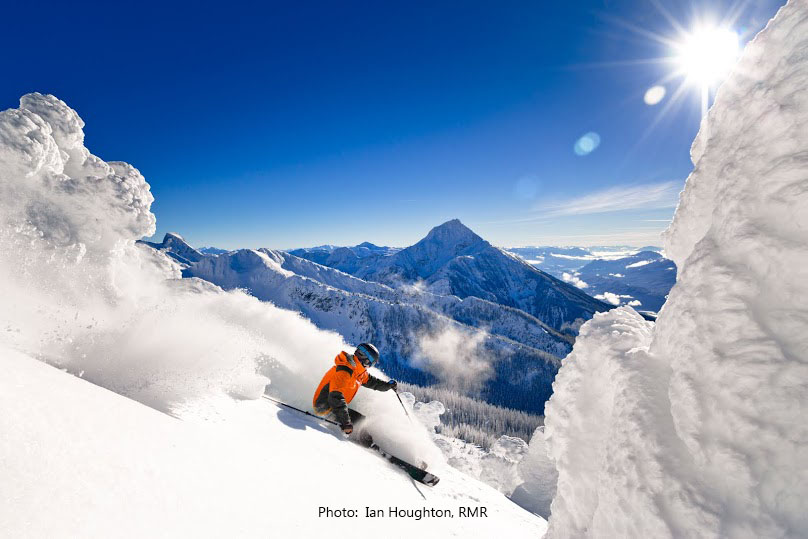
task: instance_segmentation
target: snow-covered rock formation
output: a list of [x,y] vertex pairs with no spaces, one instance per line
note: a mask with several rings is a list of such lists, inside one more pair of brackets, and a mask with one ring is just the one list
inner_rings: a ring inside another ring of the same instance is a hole
[[556,379],[546,418],[547,441],[559,473],[557,494],[552,505],[550,537],[805,537],[808,533],[808,318],[808,71],[808,0],[791,0],[746,48],[736,68],[720,89],[692,147],[693,168],[666,239],[666,250],[681,272],[655,327],[625,306],[597,316],[582,327],[579,339]]
[[[96,383],[165,411],[198,394],[220,392],[235,396],[260,395],[268,380],[256,370],[279,353],[271,348],[284,341],[284,335],[271,327],[285,327],[290,336],[299,331],[328,348],[339,347],[342,339],[321,333],[297,315],[269,307],[241,292],[228,293],[202,280],[182,280],[179,265],[163,253],[134,243],[137,238],[153,234],[156,219],[149,209],[153,199],[144,177],[127,163],[102,161],[84,146],[83,121],[65,103],[52,96],[30,94],[22,97],[19,108],[0,111],[0,298],[0,342],[77,374]],[[185,244],[179,236],[170,235],[167,242],[174,248]],[[299,360],[315,358],[300,345]],[[280,348],[294,347],[295,339],[288,339]]]

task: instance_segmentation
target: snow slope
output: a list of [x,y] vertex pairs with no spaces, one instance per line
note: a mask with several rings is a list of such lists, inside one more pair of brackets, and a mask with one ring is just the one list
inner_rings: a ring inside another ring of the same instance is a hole
[[691,151],[694,165],[666,238],[666,251],[681,271],[655,326],[646,322],[630,308],[622,307],[595,317],[581,328],[579,339],[558,374],[546,416],[547,443],[560,475],[548,533],[551,537],[808,537],[808,303],[808,8],[807,0],[791,0],[746,48],[736,68],[720,89]]
[[[304,417],[299,417],[263,400],[200,403],[181,412],[182,420],[163,414],[3,347],[0,353],[0,410],[0,474],[6,487],[0,493],[0,529],[6,537],[311,537],[327,534],[396,537],[491,537],[498,533],[514,537],[537,537],[543,535],[547,523],[515,505],[496,491],[447,466],[440,468],[441,482],[435,489],[419,485],[422,497],[407,476],[377,456]],[[365,507],[380,508],[396,507],[409,510],[427,508],[452,510],[455,518],[365,518]],[[355,518],[317,517],[320,507],[358,509]],[[487,507],[488,518],[459,518],[459,506]]]

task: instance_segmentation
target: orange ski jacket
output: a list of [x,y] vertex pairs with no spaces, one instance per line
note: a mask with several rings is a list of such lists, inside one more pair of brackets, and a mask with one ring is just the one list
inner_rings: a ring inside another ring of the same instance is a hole
[[313,396],[313,408],[317,414],[325,415],[332,411],[341,425],[351,424],[346,405],[351,402],[359,388],[363,385],[372,389],[380,391],[385,391],[391,388],[389,384],[369,374],[366,368],[354,356],[343,351],[334,358],[335,365],[325,373]]

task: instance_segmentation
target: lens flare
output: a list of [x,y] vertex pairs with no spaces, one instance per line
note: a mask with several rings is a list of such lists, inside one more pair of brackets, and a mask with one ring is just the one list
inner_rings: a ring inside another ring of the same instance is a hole
[[666,94],[666,90],[664,86],[657,85],[650,88],[645,92],[644,97],[644,101],[647,105],[652,106],[657,104],[662,101]]
[[577,140],[574,146],[574,150],[577,155],[582,156],[588,155],[598,147],[601,141],[600,136],[594,132],[588,132]]

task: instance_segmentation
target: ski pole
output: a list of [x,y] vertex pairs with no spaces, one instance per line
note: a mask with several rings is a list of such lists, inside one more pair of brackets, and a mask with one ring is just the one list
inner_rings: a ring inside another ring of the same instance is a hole
[[302,410],[278,400],[268,396],[265,393],[262,397],[283,406],[304,414],[325,422],[340,426],[338,423],[327,418],[313,414],[307,411]]
[[403,403],[399,395],[398,394],[397,390],[393,390],[396,395],[402,407],[402,408],[410,421],[411,423],[412,421],[410,415],[403,404]]

